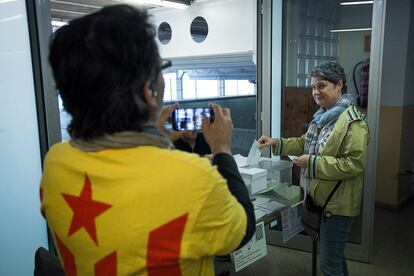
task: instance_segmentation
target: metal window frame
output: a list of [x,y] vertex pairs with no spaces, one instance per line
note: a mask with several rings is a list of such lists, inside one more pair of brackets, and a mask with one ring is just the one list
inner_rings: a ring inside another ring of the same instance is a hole
[[[256,122],[257,136],[259,137],[263,135],[271,136],[271,132],[272,116],[271,117],[272,89],[272,68],[271,64],[272,54],[272,44],[271,34],[272,18],[271,14],[272,8],[272,0],[258,0],[257,3],[257,81],[256,85],[257,89],[257,104],[256,108],[258,116]],[[262,155],[269,157],[271,156],[270,149],[264,149]]]

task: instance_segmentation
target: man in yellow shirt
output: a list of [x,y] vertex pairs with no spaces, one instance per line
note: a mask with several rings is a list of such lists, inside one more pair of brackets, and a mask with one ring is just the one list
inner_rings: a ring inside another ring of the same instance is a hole
[[249,241],[254,231],[254,214],[247,190],[241,178],[231,154],[231,144],[233,127],[229,110],[211,104],[215,114],[215,122],[203,121],[203,132],[214,156],[212,166],[208,159],[172,149],[170,141],[154,126],[162,103],[164,83],[161,71],[164,66],[154,39],[155,33],[154,27],[148,23],[147,12],[125,5],[118,5],[104,8],[98,12],[75,20],[57,30],[52,41],[49,60],[64,107],[72,117],[68,130],[71,136],[70,141],[57,144],[52,147],[45,158],[43,175],[40,188],[43,213],[51,230],[66,275],[214,275],[213,256],[226,254]]

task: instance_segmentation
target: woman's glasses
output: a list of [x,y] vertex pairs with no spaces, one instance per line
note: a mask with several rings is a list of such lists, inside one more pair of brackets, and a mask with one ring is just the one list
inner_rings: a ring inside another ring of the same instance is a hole
[[163,70],[168,68],[172,66],[172,62],[170,60],[166,59],[161,59],[160,71],[161,70]]

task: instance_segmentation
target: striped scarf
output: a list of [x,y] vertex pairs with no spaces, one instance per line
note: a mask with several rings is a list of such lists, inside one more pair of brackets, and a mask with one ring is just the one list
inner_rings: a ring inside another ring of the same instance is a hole
[[[323,108],[322,107],[314,114],[313,119],[310,124],[307,132],[305,137],[304,154],[313,155],[320,155],[320,154],[328,139],[334,127],[336,122],[341,114],[352,104],[353,100],[351,94],[344,94],[336,104],[336,105],[329,109]],[[309,184],[309,179],[305,175],[306,170],[302,168],[301,171],[301,186],[307,188]]]

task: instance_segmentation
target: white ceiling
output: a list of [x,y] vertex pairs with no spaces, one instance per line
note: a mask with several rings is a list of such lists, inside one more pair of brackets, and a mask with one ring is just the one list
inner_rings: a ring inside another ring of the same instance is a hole
[[[52,20],[66,21],[97,11],[104,6],[110,5],[121,4],[128,4],[149,9],[150,8],[158,7],[157,5],[137,4],[137,1],[131,0],[51,0],[50,3],[51,10]],[[169,1],[180,3],[189,3],[193,1],[188,0],[171,0]]]

